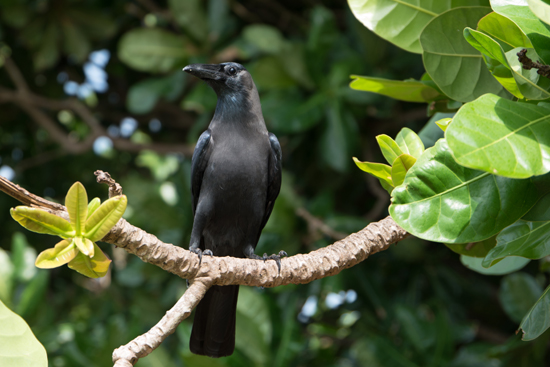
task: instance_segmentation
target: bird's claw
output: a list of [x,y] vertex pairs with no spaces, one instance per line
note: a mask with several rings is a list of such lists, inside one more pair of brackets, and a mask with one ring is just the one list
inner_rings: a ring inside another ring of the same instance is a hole
[[190,251],[198,255],[199,259],[199,267],[201,264],[203,255],[213,256],[213,252],[211,250],[207,249],[203,251],[199,248],[194,248],[189,250]]
[[285,257],[288,256],[286,252],[282,250],[277,254],[275,254],[268,256],[265,252],[262,258],[264,262],[267,260],[273,260],[276,262],[278,269],[278,274],[280,274],[281,268],[281,257]]

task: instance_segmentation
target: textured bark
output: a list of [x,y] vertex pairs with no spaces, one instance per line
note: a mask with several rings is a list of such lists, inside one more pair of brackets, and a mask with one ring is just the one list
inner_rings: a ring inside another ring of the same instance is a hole
[[[182,278],[189,279],[191,285],[180,299],[152,329],[127,344],[116,349],[113,354],[113,361],[116,367],[131,366],[158,347],[167,336],[174,332],[179,323],[189,316],[211,285],[243,285],[265,287],[273,287],[290,284],[305,284],[315,280],[334,275],[361,262],[371,255],[386,249],[391,245],[405,239],[409,234],[395,223],[390,216],[378,222],[370,224],[364,229],[328,246],[306,254],[299,254],[281,259],[281,269],[280,274],[274,261],[266,261],[228,257],[214,257],[204,256],[200,265],[197,255],[183,248],[162,242],[157,237],[142,230],[121,219],[102,240],[121,248],[137,256],[145,262],[151,263]],[[62,205],[50,202],[30,193],[0,176],[0,189],[24,204],[35,207],[40,207],[56,215],[67,218],[67,213]]]

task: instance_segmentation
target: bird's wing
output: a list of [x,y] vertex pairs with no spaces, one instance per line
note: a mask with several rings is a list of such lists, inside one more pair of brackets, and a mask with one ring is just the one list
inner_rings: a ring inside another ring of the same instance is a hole
[[211,134],[210,130],[206,130],[201,134],[194,150],[192,158],[191,177],[191,191],[193,199],[193,213],[195,212],[199,197],[204,173],[209,159],[210,153],[209,147],[211,138]]
[[282,152],[280,144],[277,138],[273,133],[269,133],[269,137],[271,148],[271,154],[269,158],[268,177],[268,185],[266,205],[266,209],[260,231],[263,229],[269,218],[273,209],[274,203],[280,191],[282,174]]

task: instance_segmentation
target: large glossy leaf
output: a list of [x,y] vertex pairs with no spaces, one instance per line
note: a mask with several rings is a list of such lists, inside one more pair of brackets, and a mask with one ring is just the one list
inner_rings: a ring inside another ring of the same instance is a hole
[[525,316],[522,321],[519,327],[523,332],[522,339],[526,341],[535,339],[550,327],[550,286],[549,286]]
[[548,45],[550,42],[550,26],[541,21],[529,8],[527,0],[515,0],[512,2],[508,0],[491,0],[490,3],[494,11],[510,19],[516,23],[529,38],[539,56],[543,59],[545,64],[550,64],[550,49]]
[[350,83],[350,87],[353,89],[381,94],[399,100],[410,102],[429,102],[442,95],[437,90],[419,81],[413,80],[398,81],[380,78],[369,77],[354,75],[350,75],[354,80]]
[[127,205],[127,199],[125,195],[113,197],[104,202],[87,220],[85,226],[85,236],[94,242],[102,239],[109,231],[120,219],[124,213]]
[[464,102],[471,101],[486,93],[493,93],[505,96],[507,94],[504,89],[493,77],[485,65],[481,54],[466,41],[463,36],[463,30],[466,26],[475,28],[479,20],[490,12],[490,8],[484,7],[469,7],[449,10],[431,21],[422,32],[420,39],[423,50],[423,61],[427,72],[442,91],[453,100]]
[[88,257],[81,252],[79,252],[73,260],[68,263],[68,267],[88,277],[93,278],[98,278],[102,277],[106,275],[111,261],[95,243],[93,243],[94,249],[94,257],[92,258]]
[[85,227],[85,223],[87,219],[88,213],[88,200],[86,191],[84,187],[80,182],[77,182],[72,185],[67,194],[65,200],[65,205],[69,214],[70,221],[71,225],[75,231],[76,235],[79,236],[84,233]]
[[416,162],[416,158],[408,154],[402,154],[395,159],[392,166],[391,170],[391,174],[393,186],[398,186],[402,184],[408,171]]
[[54,248],[47,249],[41,252],[36,259],[35,263],[36,267],[46,269],[58,267],[67,263],[73,259],[78,254],[78,250],[73,240],[63,240],[56,244]]
[[47,367],[48,363],[46,351],[42,345],[37,339],[27,324],[21,317],[10,310],[0,300],[0,366],[11,367]]
[[389,164],[393,164],[393,163],[397,157],[403,154],[403,152],[397,143],[390,137],[387,135],[383,134],[375,137],[379,145],[383,155]]
[[541,20],[547,24],[547,25],[550,24],[550,4],[541,0],[527,0],[529,7],[533,13],[534,14]]
[[550,109],[542,106],[512,101],[488,94],[462,107],[454,118],[445,135],[454,157],[462,165],[508,177],[523,178],[543,174],[550,171]]
[[130,31],[123,35],[118,44],[118,55],[120,60],[136,70],[154,72],[167,72],[173,70],[178,67],[185,65],[185,61],[189,53],[187,49],[187,42],[184,38],[161,29],[151,28],[138,28]]
[[517,271],[526,266],[531,260],[519,257],[509,257],[492,266],[489,268],[482,267],[482,263],[483,259],[469,256],[461,255],[460,259],[463,265],[472,270],[485,275],[500,275],[509,274]]
[[488,1],[484,0],[439,0],[435,1],[427,0],[348,0],[349,5],[355,17],[371,30],[381,37],[408,51],[418,53],[422,52],[418,39],[423,29],[433,18],[446,11],[454,7],[465,6],[488,5]]
[[534,183],[530,180],[517,180],[496,176],[459,165],[453,158],[446,141],[442,139],[436,145],[425,152],[407,174],[403,184],[393,190],[390,211],[392,218],[403,228],[414,235],[434,242],[451,243],[460,243],[477,242],[491,237],[523,216],[535,203],[542,194],[538,192]]
[[522,219],[526,221],[550,221],[550,194],[547,194],[541,198],[531,209]]
[[24,206],[19,206],[10,210],[11,216],[24,227],[29,230],[35,232],[60,236],[65,238],[74,235],[74,231],[69,222],[57,216],[47,212],[41,209]]
[[543,292],[542,288],[532,276],[523,272],[517,272],[503,277],[499,291],[499,299],[502,307],[510,318],[515,322],[520,323],[523,318],[534,304]]
[[484,258],[488,254],[490,250],[496,246],[496,239],[497,235],[487,239],[479,242],[463,244],[444,244],[453,251],[459,254],[471,257],[475,257]]
[[550,221],[544,222],[529,222],[521,220],[506,228],[497,236],[497,246],[492,249],[487,255],[483,261],[483,266],[489,266],[498,260],[510,256],[519,256],[531,259],[539,259],[544,257],[550,255]]
[[420,138],[415,132],[408,128],[403,128],[397,135],[395,140],[398,145],[403,153],[410,155],[417,159],[418,159],[425,150],[423,142]]
[[505,52],[518,47],[533,48],[532,43],[522,30],[510,19],[497,13],[492,12],[481,19],[478,23],[477,30],[482,32],[488,35],[499,43]]
[[[499,43],[483,33],[474,30],[467,27],[464,31],[464,37],[472,46],[484,54],[487,66],[497,80],[509,91],[518,98],[524,98],[541,100],[550,98],[550,80],[540,76],[535,69],[528,70],[523,68],[519,62],[517,54],[522,48],[513,49],[505,53]],[[540,60],[533,49],[527,49],[527,55],[535,61]]]

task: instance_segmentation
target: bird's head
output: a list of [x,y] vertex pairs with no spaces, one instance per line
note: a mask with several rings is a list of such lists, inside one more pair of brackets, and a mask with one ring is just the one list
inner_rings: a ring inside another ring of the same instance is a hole
[[218,96],[227,96],[248,95],[251,90],[255,89],[255,85],[249,72],[240,64],[232,62],[217,64],[192,64],[183,68],[184,71],[197,77],[205,81],[215,91]]

